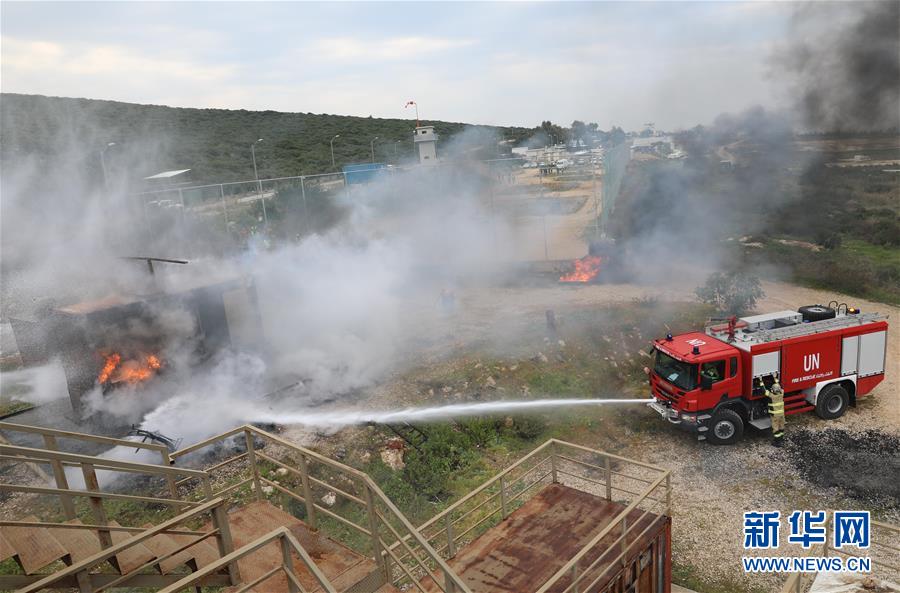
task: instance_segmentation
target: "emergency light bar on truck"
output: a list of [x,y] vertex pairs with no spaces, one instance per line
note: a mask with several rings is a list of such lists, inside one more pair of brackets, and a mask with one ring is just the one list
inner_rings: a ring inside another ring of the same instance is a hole
[[704,331],[671,336],[655,341],[655,365],[648,372],[654,402],[648,405],[674,424],[697,433],[698,439],[727,445],[740,439],[747,424],[763,430],[771,427],[766,391],[777,379],[784,389],[785,415],[815,410],[822,419],[838,418],[861,397],[867,395],[884,378],[888,316],[875,313],[864,314],[853,308],[812,305],[800,309],[747,317],[707,326]]

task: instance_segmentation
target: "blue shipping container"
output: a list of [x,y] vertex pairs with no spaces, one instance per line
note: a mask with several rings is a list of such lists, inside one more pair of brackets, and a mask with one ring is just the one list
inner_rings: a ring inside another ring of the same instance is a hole
[[365,163],[361,164],[354,164],[344,165],[342,170],[345,175],[348,184],[358,184],[367,183],[374,180],[386,170],[386,165],[381,163]]

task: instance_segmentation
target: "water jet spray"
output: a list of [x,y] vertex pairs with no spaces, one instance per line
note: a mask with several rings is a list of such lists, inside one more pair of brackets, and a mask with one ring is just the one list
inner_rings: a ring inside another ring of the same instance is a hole
[[335,429],[353,425],[394,423],[399,422],[429,422],[489,414],[531,411],[564,407],[615,404],[646,404],[655,400],[649,399],[545,399],[518,401],[501,401],[453,404],[427,407],[410,407],[399,410],[357,410],[353,409],[326,411],[300,410],[293,412],[255,411],[248,420],[254,422],[283,424]]

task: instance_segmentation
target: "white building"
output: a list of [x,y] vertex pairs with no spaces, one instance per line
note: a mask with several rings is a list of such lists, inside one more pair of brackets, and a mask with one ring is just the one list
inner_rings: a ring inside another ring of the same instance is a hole
[[436,143],[437,137],[432,126],[420,126],[415,128],[414,135],[414,142],[418,150],[420,164],[430,164],[436,162],[437,158],[436,153]]
[[631,151],[632,157],[635,153],[656,154],[666,156],[674,150],[674,143],[671,136],[651,136],[647,137],[636,137],[631,140]]

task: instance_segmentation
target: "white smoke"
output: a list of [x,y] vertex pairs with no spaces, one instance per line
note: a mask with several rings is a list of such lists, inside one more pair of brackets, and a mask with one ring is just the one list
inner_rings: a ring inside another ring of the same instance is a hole
[[[4,304],[5,314],[36,312],[36,303],[49,296],[53,300],[43,309],[112,294],[147,294],[156,287],[174,293],[209,279],[244,277],[256,287],[263,340],[237,340],[237,348],[200,356],[197,331],[191,312],[170,302],[151,306],[150,325],[134,322],[114,329],[135,339],[163,334],[163,371],[150,382],[119,387],[104,394],[99,387],[85,395],[85,417],[109,417],[112,425],[137,424],[189,443],[253,419],[259,406],[272,405],[263,395],[299,381],[289,395],[295,407],[336,399],[349,403],[352,392],[371,385],[409,364],[410,338],[431,333],[442,322],[438,295],[479,279],[497,277],[497,265],[511,249],[511,232],[502,217],[490,210],[487,172],[476,163],[460,162],[401,171],[332,195],[344,216],[330,229],[291,242],[251,241],[250,248],[234,257],[194,256],[187,266],[156,264],[156,275],[149,281],[141,263],[116,260],[115,254],[184,257],[181,240],[190,235],[177,219],[162,227],[127,205],[136,198],[120,186],[107,194],[94,179],[79,178],[66,192],[58,212],[40,213],[29,206],[30,184],[36,183],[37,167],[25,167],[27,174],[4,179],[3,223],[16,225],[16,233],[4,236],[4,280],[15,280],[7,289],[12,301]],[[33,399],[64,398],[64,382],[32,381]],[[481,131],[447,143],[447,154],[464,155],[463,147],[492,144]],[[73,237],[80,256],[72,259],[66,248]],[[30,254],[29,235],[40,250]],[[72,145],[73,170],[77,169],[76,146]],[[120,154],[116,169],[129,167]],[[242,316],[253,318],[244,302]],[[52,196],[41,194],[40,200],[50,203]]]

